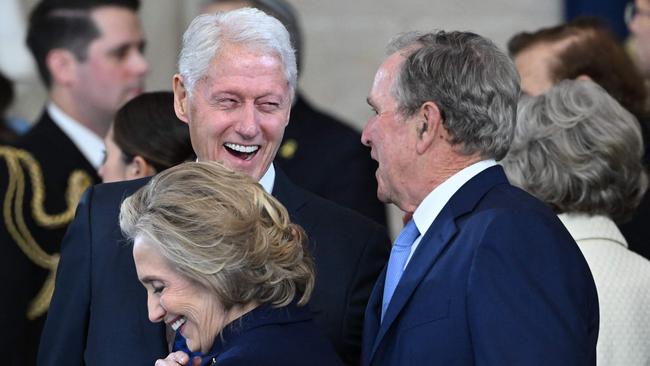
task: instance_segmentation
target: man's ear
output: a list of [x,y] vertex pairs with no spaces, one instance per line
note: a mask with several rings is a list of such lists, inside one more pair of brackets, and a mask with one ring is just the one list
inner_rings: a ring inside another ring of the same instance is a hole
[[74,55],[70,51],[63,49],[53,49],[46,55],[46,65],[51,75],[52,84],[67,85],[73,84],[76,79],[76,71],[79,63]]
[[154,175],[157,173],[155,168],[148,163],[146,161],[142,156],[136,155],[131,162],[127,165],[126,176],[127,180],[137,179],[145,177]]
[[173,77],[173,85],[172,85],[174,96],[174,109],[177,117],[182,121],[188,124],[189,120],[189,99],[188,90],[187,90],[182,77],[180,74],[175,74]]
[[415,123],[417,136],[416,151],[420,154],[424,153],[438,137],[439,132],[443,130],[442,123],[442,118],[441,111],[435,103],[431,101],[427,101],[421,106],[416,118]]

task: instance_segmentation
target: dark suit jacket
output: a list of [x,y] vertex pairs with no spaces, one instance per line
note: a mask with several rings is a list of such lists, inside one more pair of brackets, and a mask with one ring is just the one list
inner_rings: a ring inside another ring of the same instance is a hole
[[354,210],[374,220],[380,224],[386,226],[386,206],[378,200],[375,173],[378,164],[370,158],[369,149],[361,144],[359,133],[347,125],[331,116],[314,109],[298,92],[291,113],[290,121],[285,131],[284,138],[276,159],[277,164],[295,184],[322,197]]
[[[138,281],[132,256],[132,246],[122,237],[118,224],[119,207],[122,200],[146,183],[147,179],[135,181],[100,185],[88,190],[80,203],[76,217],[64,240],[61,261],[57,275],[56,289],[42,338],[39,356],[39,365],[79,365],[84,363],[92,365],[112,365],[127,361],[134,365],[151,365],[158,358],[165,357],[168,351],[164,333],[164,325],[150,323],[147,315],[146,292]],[[351,211],[324,200],[293,185],[277,168],[273,195],[287,207],[293,221],[302,226],[310,237],[310,249],[315,259],[317,278],[310,306],[315,313],[316,324],[327,333],[340,356],[350,362],[359,359],[364,309],[373,284],[388,257],[389,243],[384,230],[369,220]]]
[[[220,335],[216,337],[211,350],[204,355],[201,365],[206,366],[214,364],[222,366],[246,366],[250,365],[261,366],[267,365],[272,366],[280,365],[285,366],[333,366],[342,365],[330,343],[324,335],[313,322],[311,313],[303,307],[298,307],[293,303],[288,306],[276,309],[269,305],[263,305],[246,314],[224,328]],[[182,350],[189,355],[190,353],[182,339]]]
[[[648,190],[635,211],[631,219],[627,222],[617,223],[620,229],[628,243],[630,249],[650,260],[650,190]],[[648,125],[650,119],[646,118],[640,118],[639,121],[641,128],[644,146],[644,151],[643,162],[647,171],[650,171],[650,133]]]
[[508,183],[501,167],[497,166],[483,171],[468,182],[452,197],[423,236],[398,285],[381,324],[379,323],[385,272],[378,278],[366,311],[363,347],[363,365],[567,365],[595,365],[599,315],[596,289],[589,269],[576,244],[556,216],[539,201]]
[[[71,188],[77,191],[77,200],[87,187],[100,181],[94,169],[72,142],[44,112],[37,123],[15,146],[29,153],[34,162],[14,154],[4,155],[0,160],[0,199],[5,205],[7,198],[12,206],[11,211],[2,213],[3,220],[0,226],[0,275],[2,286],[1,292],[8,298],[0,303],[0,319],[10,331],[3,333],[0,343],[9,350],[9,364],[34,365],[39,340],[51,294],[54,270],[67,224],[72,220],[77,201],[68,203],[66,191]],[[44,197],[42,203],[35,203],[47,215],[58,215],[69,209],[69,218],[54,219],[50,216],[40,221],[35,220],[33,198]],[[19,191],[9,199],[6,195],[10,180],[17,183],[17,187],[25,189],[21,204],[16,204],[15,198],[20,197]],[[44,293],[41,310],[28,317],[28,312],[40,291]],[[74,171],[78,171],[87,178],[86,182],[69,183],[69,178]],[[7,160],[17,161],[21,169],[9,175]],[[52,270],[39,265],[40,260],[53,262]],[[19,229],[15,233],[10,230],[11,225]],[[22,219],[26,227],[20,229]],[[45,281],[51,277],[50,283]]]

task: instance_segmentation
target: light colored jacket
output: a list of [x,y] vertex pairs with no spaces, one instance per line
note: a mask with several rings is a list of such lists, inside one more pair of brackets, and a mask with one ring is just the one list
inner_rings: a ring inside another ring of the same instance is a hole
[[559,217],[577,243],[589,265],[597,287],[600,310],[600,328],[597,346],[597,362],[598,366],[619,365],[632,366],[637,365],[650,366],[650,261],[627,249],[627,242],[614,222],[605,216],[590,216],[583,214],[560,214]]

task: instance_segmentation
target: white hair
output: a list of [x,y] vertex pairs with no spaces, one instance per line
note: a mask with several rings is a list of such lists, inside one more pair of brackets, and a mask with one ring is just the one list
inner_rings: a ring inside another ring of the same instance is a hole
[[297,80],[297,70],[295,52],[291,44],[289,33],[281,22],[259,10],[250,8],[244,8],[222,13],[198,15],[191,23],[183,36],[182,47],[179,57],[178,68],[188,93],[191,95],[197,81],[206,75],[211,62],[225,44],[245,45],[265,53],[274,55],[279,58],[283,65],[286,78],[292,98],[295,92]]

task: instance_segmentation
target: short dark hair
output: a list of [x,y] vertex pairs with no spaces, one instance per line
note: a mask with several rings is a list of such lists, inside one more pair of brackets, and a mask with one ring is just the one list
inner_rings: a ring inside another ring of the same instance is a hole
[[194,153],[191,145],[188,125],[177,118],[173,105],[173,93],[168,91],[142,93],[128,102],[117,112],[113,125],[113,140],[122,152],[122,158],[125,163],[131,162],[135,156],[140,156],[158,172],[193,158]]
[[37,65],[40,76],[47,87],[51,87],[51,76],[46,64],[47,55],[51,50],[59,48],[69,50],[80,62],[86,59],[88,45],[95,39],[100,36],[99,30],[91,18],[90,13],[95,9],[102,6],[119,6],[137,12],[139,8],[139,0],[43,0],[35,6],[30,15],[26,41],[27,45],[31,52]]
[[0,72],[0,121],[4,116],[4,114],[11,104],[14,98],[14,93],[13,84],[11,80],[7,78],[4,74]]
[[557,61],[552,64],[549,70],[554,83],[567,79],[574,79],[581,75],[586,75],[602,87],[624,107],[638,118],[645,115],[646,92],[641,74],[627,53],[619,43],[606,23],[595,17],[579,17],[570,22],[551,27],[541,29],[535,32],[521,32],[512,37],[508,43],[508,50],[512,58],[521,52],[528,48],[541,44],[553,44],[564,42],[555,56]]

